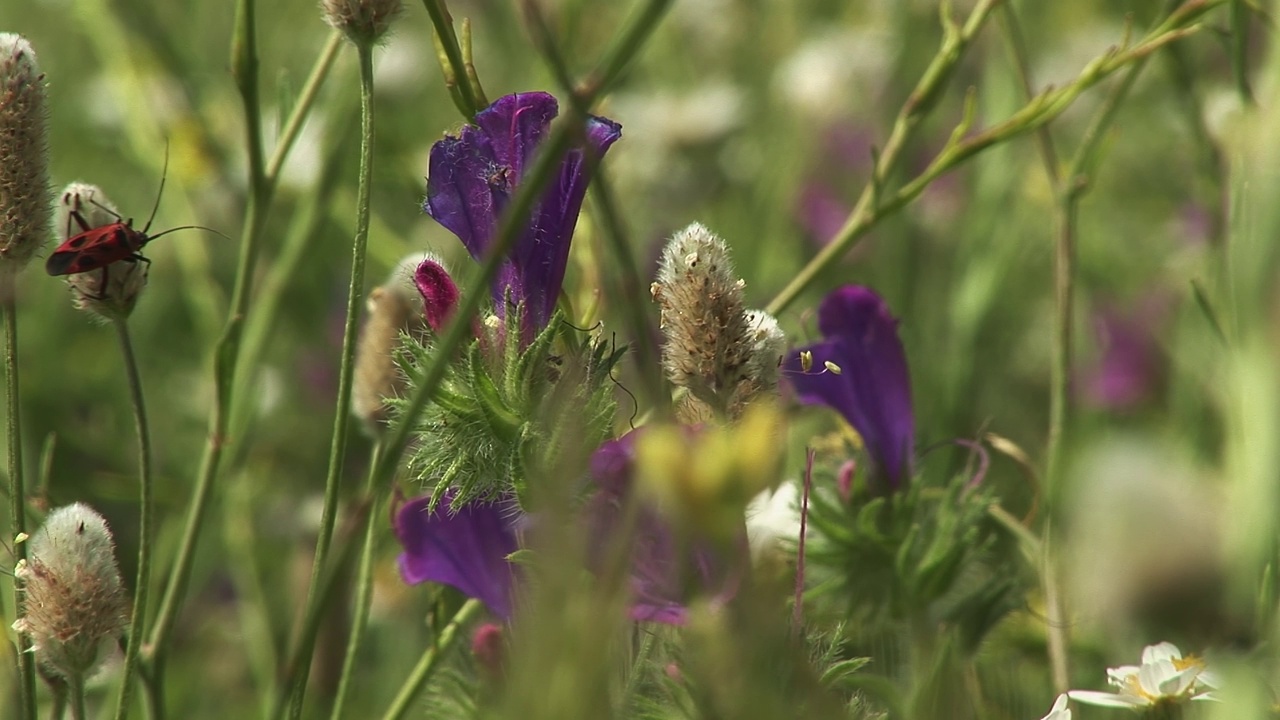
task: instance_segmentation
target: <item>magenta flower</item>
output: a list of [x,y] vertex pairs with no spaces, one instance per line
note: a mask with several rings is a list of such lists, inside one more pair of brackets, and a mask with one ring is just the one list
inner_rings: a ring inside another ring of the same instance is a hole
[[[474,258],[481,258],[493,240],[499,218],[532,161],[558,110],[557,100],[545,92],[506,95],[475,116],[475,125],[466,125],[457,137],[446,137],[432,146],[424,210],[458,237]],[[590,116],[586,124],[586,147],[570,150],[534,208],[531,218],[499,272],[492,290],[498,313],[505,317],[507,299],[524,307],[524,328],[543,328],[552,316],[563,282],[572,236],[589,181],[586,152],[599,157],[621,136],[621,126],[605,118]]]
[[[520,547],[518,528],[529,519],[512,502],[495,504],[475,503],[454,510],[448,493],[431,512],[429,495],[408,501],[396,514],[395,533],[404,550],[398,558],[401,575],[407,583],[435,582],[447,584],[482,602],[497,616],[509,620],[519,572],[507,558]],[[681,625],[687,618],[685,599],[700,592],[709,592],[726,601],[737,589],[738,565],[727,562],[710,548],[699,545],[683,552],[670,528],[654,510],[642,509],[633,535],[630,561],[631,619]],[[593,552],[593,565],[603,561],[612,543],[610,535],[623,524],[623,511],[631,491],[634,467],[634,432],[600,446],[591,461],[593,493],[582,509]],[[685,578],[694,578],[694,587],[686,587]]]
[[1167,299],[1156,293],[1131,308],[1123,309],[1113,305],[1105,306],[1094,314],[1093,323],[1100,354],[1092,363],[1084,365],[1080,373],[1078,391],[1087,403],[1098,408],[1115,411],[1132,410],[1158,396],[1165,371],[1166,360],[1157,335],[1167,315]]
[[[873,491],[882,494],[891,493],[901,488],[911,475],[914,440],[914,423],[909,376],[904,350],[897,333],[897,322],[882,299],[870,289],[859,286],[845,286],[835,290],[824,299],[819,310],[819,328],[826,339],[808,347],[797,349],[788,355],[785,365],[786,375],[802,403],[826,405],[841,414],[859,434],[873,463],[869,484]],[[801,367],[800,352],[812,352],[813,365],[807,371]]]

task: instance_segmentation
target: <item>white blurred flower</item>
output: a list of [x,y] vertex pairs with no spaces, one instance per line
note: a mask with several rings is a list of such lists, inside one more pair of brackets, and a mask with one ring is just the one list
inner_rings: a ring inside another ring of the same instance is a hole
[[1144,647],[1141,666],[1124,666],[1108,669],[1108,683],[1119,689],[1114,693],[1091,691],[1071,691],[1067,694],[1072,700],[1098,706],[1134,709],[1141,709],[1163,703],[1178,703],[1189,700],[1214,700],[1211,691],[1217,687],[1217,681],[1207,670],[1203,660],[1194,656],[1183,657],[1180,650],[1170,642]]
[[799,487],[795,481],[784,481],[777,489],[764,491],[755,496],[748,505],[745,512],[748,541],[753,557],[757,558],[772,548],[776,548],[780,541],[798,541],[800,533]]
[[893,57],[888,34],[877,30],[860,29],[828,33],[807,42],[778,66],[773,79],[775,91],[797,109],[802,117],[828,119],[844,115],[852,107],[861,106],[879,93]]
[[1068,696],[1060,693],[1050,711],[1042,720],[1071,720],[1072,716],[1071,710],[1067,707],[1068,701]]

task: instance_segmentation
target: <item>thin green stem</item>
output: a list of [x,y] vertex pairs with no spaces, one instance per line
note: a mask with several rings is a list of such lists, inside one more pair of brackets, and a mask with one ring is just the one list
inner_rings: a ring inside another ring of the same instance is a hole
[[1231,59],[1233,75],[1238,95],[1245,106],[1253,106],[1256,101],[1248,81],[1248,51],[1249,9],[1246,4],[1245,0],[1231,0]]
[[[1140,43],[1126,49],[1112,51],[1087,66],[1072,84],[1043,92],[1003,122],[977,133],[969,134],[972,112],[954,130],[950,141],[923,172],[886,197],[882,188],[883,169],[888,167],[887,159],[897,159],[901,147],[891,141],[880,154],[876,170],[846,222],[829,245],[816,255],[766,307],[767,312],[776,315],[788,308],[820,273],[854,247],[860,239],[880,221],[913,201],[936,179],[988,148],[1039,128],[1060,115],[1084,92],[1115,72],[1147,57],[1166,45],[1192,35],[1201,28],[1193,22],[1204,13],[1228,0],[1193,0],[1182,7]],[[961,36],[966,36],[975,19],[972,15]],[[916,121],[904,121],[895,126],[894,136],[898,126],[914,125]],[[903,113],[913,104],[909,101]]]
[[[355,585],[356,589],[351,627],[340,677],[331,715],[332,720],[340,720],[349,691],[360,647],[368,624],[372,595],[372,580],[376,542],[377,515],[370,512],[365,521],[365,531]],[[380,445],[375,445],[371,458],[366,495],[374,495],[374,472],[381,450]]]
[[327,79],[343,43],[343,35],[335,29],[330,35],[280,133],[274,150],[265,170],[265,183],[273,191],[281,170],[317,99],[320,91]]
[[969,44],[982,28],[992,12],[1001,0],[982,0],[973,9],[962,29],[944,24],[945,35],[942,45],[897,116],[889,137],[878,154],[872,177],[845,223],[833,239],[811,262],[807,264],[769,304],[765,310],[775,316],[788,307],[821,271],[845,255],[883,214],[877,206],[877,196],[882,186],[898,167],[906,144],[918,125],[936,104]]
[[[26,495],[23,471],[17,352],[16,273],[6,271],[0,279],[0,293],[3,297],[4,330],[5,334],[6,423],[11,533],[8,540],[13,543],[15,564],[27,560],[27,542],[13,542],[20,535],[26,534]],[[22,720],[36,720],[36,671],[29,638],[24,634],[18,633],[16,646],[17,666],[19,675],[21,715]],[[14,592],[14,609],[18,616],[22,615],[25,602],[24,581],[15,575],[12,579]]]
[[[372,43],[360,43],[356,47],[359,56],[362,124],[360,172],[358,184],[356,229],[354,240],[338,390],[322,513],[307,600],[308,608],[319,601],[319,583],[327,564],[336,516],[350,417],[350,399],[352,391],[356,337],[364,284],[366,251],[369,232],[374,138],[373,68]],[[292,700],[289,717],[300,717],[309,671],[309,664],[304,664],[299,671],[295,688],[290,689]],[[315,640],[313,636],[303,640],[304,658],[309,658]]]
[[84,683],[81,677],[67,679],[68,689],[68,698],[70,702],[71,715],[74,720],[88,720]]
[[469,73],[448,11],[441,0],[423,0],[447,63],[442,63],[447,86],[451,92],[457,92],[461,105],[460,109],[469,121],[482,109],[475,90],[471,85]]
[[451,620],[443,629],[434,643],[424,653],[404,683],[391,704],[383,715],[383,720],[400,720],[409,709],[413,701],[434,672],[442,655],[450,649],[454,643],[461,627],[480,611],[483,606],[478,600],[472,599],[463,604]]
[[[625,226],[606,177],[595,173],[591,191],[602,220],[604,234],[619,268],[615,297],[625,299],[618,303],[636,347],[635,364],[648,399],[664,412],[670,408],[670,394],[664,389],[659,352],[653,341],[650,325],[645,314],[645,304],[626,300],[645,296],[644,285],[627,237]],[[535,45],[543,55],[558,84],[569,96],[577,111],[585,115],[589,109],[574,91],[572,76],[536,0],[525,0],[522,4]]]
[[[1021,28],[1014,2],[1008,1],[1003,4],[1000,17],[1002,29],[1008,41],[1024,96],[1024,101],[1029,102],[1035,98],[1031,74],[1029,56],[1024,35]],[[1057,155],[1048,123],[1037,129],[1035,136],[1037,146],[1050,184],[1056,194],[1059,190],[1061,181]]]
[[151,564],[153,552],[154,514],[150,440],[141,381],[126,319],[117,319],[113,322],[120,343],[134,415],[138,445],[140,500],[137,577],[127,645],[115,716],[116,720],[123,720],[128,716],[131,703],[133,676],[137,673],[139,660],[139,647],[144,638],[147,605],[151,580]]
[[244,110],[246,141],[248,150],[249,194],[233,292],[226,324],[214,350],[214,397],[209,422],[208,438],[189,505],[181,541],[144,655],[145,660],[158,665],[165,648],[189,581],[195,553],[226,444],[245,317],[247,313],[259,250],[280,169],[318,95],[319,87],[328,76],[333,63],[330,47],[335,41],[333,36],[316,64],[282,132],[269,168],[265,167],[261,130],[255,9],[254,0],[238,0],[232,42],[231,65]]

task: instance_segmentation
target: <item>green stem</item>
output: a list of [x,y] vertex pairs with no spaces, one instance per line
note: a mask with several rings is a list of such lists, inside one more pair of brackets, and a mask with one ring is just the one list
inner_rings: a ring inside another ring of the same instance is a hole
[[138,538],[138,561],[136,585],[124,665],[115,716],[116,720],[123,720],[129,715],[133,676],[138,672],[139,648],[144,636],[146,613],[150,585],[154,515],[150,440],[141,381],[126,319],[116,319],[114,322],[122,352],[134,414],[138,444],[140,496],[140,516]]
[[[1168,44],[1192,35],[1201,28],[1193,22],[1209,10],[1228,0],[1193,0],[1184,5],[1141,42],[1127,49],[1112,51],[1088,65],[1074,82],[1063,87],[1043,92],[1005,121],[983,131],[969,135],[970,115],[954,131],[951,140],[924,171],[889,196],[882,197],[884,173],[888,159],[897,159],[901,147],[893,142],[899,127],[915,126],[916,121],[905,121],[902,114],[886,148],[880,153],[877,168],[848,219],[831,243],[813,258],[766,307],[767,312],[777,315],[787,308],[820,273],[854,247],[861,238],[880,221],[913,201],[935,180],[984,150],[1018,136],[1038,129],[1060,115],[1081,94],[1115,72],[1145,58]],[[960,37],[967,37],[975,19],[972,14]],[[909,101],[902,112],[907,113],[920,104]],[[984,8],[985,4],[974,9],[975,14]]]
[[422,0],[429,15],[436,35],[448,64],[443,68],[446,74],[446,84],[451,91],[456,91],[463,105],[460,109],[469,121],[483,108],[479,103],[476,90],[472,87],[466,64],[449,14],[441,0]]
[[[1013,2],[1005,2],[1002,7],[1001,18],[1001,27],[1008,41],[1024,96],[1024,102],[1030,102],[1035,96],[1031,75],[1028,50],[1015,7]],[[1049,182],[1055,193],[1059,190],[1061,180],[1058,165],[1058,156],[1047,123],[1037,130],[1035,138]]]
[[[307,600],[308,608],[319,601],[319,583],[327,564],[336,516],[349,423],[357,329],[364,284],[366,251],[369,232],[374,138],[373,69],[372,43],[357,44],[360,73],[362,126],[360,172],[357,201],[357,218],[351,269],[337,399],[322,513]],[[289,717],[300,717],[309,671],[309,664],[304,663],[298,674],[295,687],[288,689],[292,698]],[[304,638],[304,659],[310,657],[314,639]]]
[[[602,220],[603,232],[619,268],[618,286],[613,297],[628,299],[643,297],[645,293],[643,281],[630,247],[622,217],[618,210],[607,178],[597,173],[593,166],[591,191]],[[623,300],[618,303],[636,347],[635,364],[648,400],[664,413],[670,408],[670,395],[664,388],[660,354],[654,343],[645,311],[648,306],[644,303]],[[535,45],[543,55],[558,85],[566,92],[577,111],[585,115],[590,110],[574,91],[572,76],[536,0],[525,0],[522,4]],[[587,160],[598,162],[597,158]]]
[[775,316],[788,307],[822,270],[844,256],[879,217],[876,199],[882,185],[898,167],[906,144],[919,124],[933,107],[948,83],[964,52],[1001,0],[983,0],[972,10],[962,30],[947,25],[942,45],[897,116],[889,137],[878,154],[873,176],[862,193],[848,219],[830,243],[790,281],[765,309]]
[[306,82],[277,140],[276,146],[269,161],[266,165],[264,182],[272,194],[282,168],[318,97],[320,90],[327,79],[344,41],[341,32],[335,30],[331,33]]
[[[17,352],[16,273],[6,272],[0,280],[0,293],[3,297],[4,330],[5,334],[6,410],[6,424],[11,532],[10,541],[26,533],[26,495],[23,471]],[[30,651],[30,639],[24,634],[18,633],[16,652],[21,701],[21,719],[36,720],[36,673],[33,655]],[[20,617],[24,614],[24,581],[15,575],[13,579],[15,613]],[[13,542],[15,564],[23,562],[28,558],[26,542]]]
[[280,168],[317,97],[319,88],[328,75],[333,63],[330,46],[335,43],[335,34],[318,60],[279,140],[269,168],[265,168],[261,130],[254,0],[238,0],[232,42],[232,69],[243,105],[249,169],[249,194],[233,292],[226,324],[214,350],[214,395],[209,424],[208,438],[189,505],[181,541],[143,658],[159,665],[189,581],[195,553],[225,448],[244,320],[255,275],[257,256]]
[[[365,529],[358,572],[355,583],[356,591],[351,627],[340,677],[331,715],[332,720],[340,720],[349,691],[359,651],[368,624],[372,595],[372,580],[376,542],[377,514],[370,512],[365,520]],[[381,450],[379,445],[375,445],[370,464],[366,494],[372,496],[374,492],[373,482],[374,478],[373,472]]]
[[67,679],[68,691],[72,720],[88,720],[84,685],[83,678],[76,677]]
[[403,718],[415,698],[434,672],[442,655],[451,648],[461,627],[482,609],[482,605],[478,600],[472,599],[463,604],[448,624],[443,629],[434,643],[424,653],[404,683],[391,704],[383,715],[383,720],[399,720]]
[[1248,49],[1249,9],[1246,4],[1245,0],[1231,0],[1231,59],[1233,75],[1238,95],[1245,106],[1252,106],[1256,102],[1249,84],[1247,59]]

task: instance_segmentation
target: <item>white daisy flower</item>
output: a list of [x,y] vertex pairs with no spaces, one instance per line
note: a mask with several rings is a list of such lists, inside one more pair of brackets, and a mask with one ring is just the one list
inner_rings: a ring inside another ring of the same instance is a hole
[[1207,670],[1203,660],[1194,656],[1183,657],[1180,650],[1170,642],[1144,647],[1141,666],[1124,666],[1108,669],[1108,683],[1119,689],[1114,693],[1090,691],[1072,691],[1068,693],[1072,700],[1099,706],[1135,709],[1142,709],[1160,704],[1177,703],[1189,700],[1214,700],[1211,691],[1217,687],[1217,681]]

